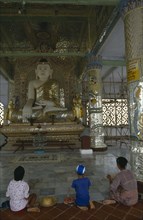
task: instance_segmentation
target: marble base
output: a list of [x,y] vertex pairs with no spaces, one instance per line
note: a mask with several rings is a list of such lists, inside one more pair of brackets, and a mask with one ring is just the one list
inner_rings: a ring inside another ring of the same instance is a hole
[[88,155],[86,154],[90,155],[93,154],[93,150],[91,149],[81,149],[79,150],[81,155]]
[[107,145],[103,143],[104,144],[98,144],[97,146],[93,147],[90,148],[94,151],[106,151],[107,149]]

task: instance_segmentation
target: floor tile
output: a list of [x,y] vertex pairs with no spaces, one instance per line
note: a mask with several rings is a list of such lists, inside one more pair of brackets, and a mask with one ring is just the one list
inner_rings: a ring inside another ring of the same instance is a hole
[[[60,154],[64,161],[48,163],[36,163],[32,162],[18,164],[16,161],[16,156],[20,157],[24,155],[28,155],[29,152],[18,152],[14,154],[11,152],[0,152],[0,156],[1,160],[0,165],[0,172],[1,176],[0,181],[0,204],[8,199],[5,196],[6,189],[9,182],[13,177],[13,171],[18,165],[22,165],[25,169],[25,179],[29,184],[32,192],[36,192],[39,200],[46,195],[54,195],[57,199],[57,203],[55,206],[46,208],[42,207],[40,213],[28,213],[26,210],[22,212],[16,213],[12,212],[8,209],[0,209],[0,220],[72,220],[123,220],[143,220],[143,201],[140,201],[137,205],[130,207],[125,206],[117,204],[118,203],[112,205],[104,206],[100,201],[108,197],[109,189],[109,183],[105,176],[109,173],[113,174],[117,172],[116,161],[116,156],[126,155],[129,160],[129,149],[119,148],[115,147],[111,147],[105,152],[94,152],[93,155],[88,155],[84,156],[79,153],[79,150],[62,150]],[[86,175],[90,178],[92,185],[90,189],[90,194],[91,200],[94,200],[95,209],[86,211],[83,211],[76,207],[63,204],[64,198],[68,196],[75,196],[75,193],[71,186],[73,179],[77,178],[75,170],[76,166],[82,162],[86,167]],[[59,154],[58,150],[54,150],[54,154]],[[34,152],[30,152],[30,154],[34,154]],[[49,151],[52,153],[52,150]]]

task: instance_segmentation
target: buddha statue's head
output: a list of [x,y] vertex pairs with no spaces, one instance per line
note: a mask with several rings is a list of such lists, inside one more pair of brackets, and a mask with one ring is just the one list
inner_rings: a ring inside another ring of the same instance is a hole
[[38,62],[37,67],[35,71],[37,80],[38,78],[39,80],[44,82],[53,77],[52,76],[53,71],[50,66],[47,60],[46,59],[42,59]]

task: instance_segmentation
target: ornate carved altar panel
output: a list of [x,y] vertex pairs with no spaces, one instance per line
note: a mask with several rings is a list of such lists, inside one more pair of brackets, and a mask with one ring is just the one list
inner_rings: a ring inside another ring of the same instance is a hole
[[79,141],[80,135],[84,128],[84,126],[75,122],[67,122],[63,123],[54,123],[54,125],[53,125],[50,123],[45,123],[38,125],[40,124],[36,123],[32,126],[31,126],[28,124],[12,124],[2,127],[0,131],[5,134],[8,138],[8,144],[5,146],[9,149],[10,144],[11,146],[15,144],[17,141],[18,140],[25,140],[33,141],[33,137],[39,132],[44,135],[49,142],[52,141],[61,141],[61,144],[63,140],[64,141],[75,142],[75,144]]

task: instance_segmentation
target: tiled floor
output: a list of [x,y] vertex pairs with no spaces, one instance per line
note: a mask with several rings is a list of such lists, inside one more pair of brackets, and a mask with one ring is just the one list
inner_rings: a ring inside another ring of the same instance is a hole
[[20,212],[15,213],[7,209],[0,210],[0,220],[143,220],[143,201],[141,202],[140,202],[136,205],[131,207],[127,207],[122,205],[117,204],[104,206],[100,203],[94,202],[95,205],[95,209],[86,211],[83,211],[78,208],[74,206],[70,206],[63,204],[58,204],[52,207],[46,208],[41,208],[41,211],[38,213],[30,213],[25,210]]
[[[109,206],[104,206],[97,202],[102,200],[108,197],[109,184],[105,176],[109,173],[114,174],[118,171],[116,165],[116,157],[121,156],[125,156],[130,161],[130,154],[127,146],[123,146],[120,148],[119,146],[113,147],[108,147],[108,150],[104,152],[95,152],[91,155],[81,155],[78,149],[48,150],[43,155],[38,155],[33,151],[29,152],[23,151],[19,151],[15,153],[11,152],[6,152],[3,148],[0,154],[0,204],[7,199],[5,196],[6,189],[9,182],[13,177],[13,171],[18,165],[22,165],[25,169],[25,179],[29,184],[32,192],[36,193],[40,201],[43,196],[51,195],[56,197],[58,202],[56,206],[49,208],[41,208],[41,213],[28,213],[24,211],[20,213],[13,213],[9,210],[1,210],[0,220],[29,220],[36,219],[41,220],[56,219],[63,220],[74,219],[72,220],[89,219],[101,220],[108,219],[126,219],[130,220],[137,219],[142,219],[143,213],[143,203],[142,203],[130,208],[119,205]],[[86,175],[88,176],[92,183],[90,191],[91,200],[94,200],[96,205],[96,210],[82,211],[75,207],[71,207],[63,204],[64,198],[70,195],[74,196],[74,192],[70,187],[73,179],[77,178],[75,171],[75,169],[78,164],[84,164],[86,167]],[[43,161],[39,158],[35,161],[36,156],[44,157]],[[48,155],[50,159],[48,161]]]
[[[25,169],[25,176],[24,178],[29,184],[32,192],[37,194],[39,198],[40,198],[46,195],[55,195],[59,202],[63,202],[63,199],[68,196],[74,194],[71,184],[73,179],[77,178],[76,174],[75,169],[78,164],[84,164],[86,167],[86,174],[91,181],[92,185],[90,189],[91,200],[97,201],[101,200],[108,196],[108,191],[109,185],[106,176],[108,173],[113,174],[118,172],[116,165],[116,157],[120,155],[124,155],[128,158],[130,157],[129,153],[127,149],[123,147],[123,148],[110,147],[107,151],[99,153],[95,152],[91,155],[81,155],[78,149],[72,150],[71,149],[63,150],[57,151],[59,150],[48,150],[46,153],[39,155],[33,152],[19,151],[15,153],[11,152],[7,152],[3,150],[0,153],[0,172],[1,176],[0,181],[0,204],[6,200],[5,195],[6,189],[9,182],[13,177],[13,171],[17,166],[22,165]],[[47,157],[47,155],[53,155],[48,158],[55,158],[55,160],[51,160],[45,159],[41,160],[37,159],[35,162],[32,158],[37,156],[42,157],[44,156]],[[58,155],[58,157],[55,156]]]

